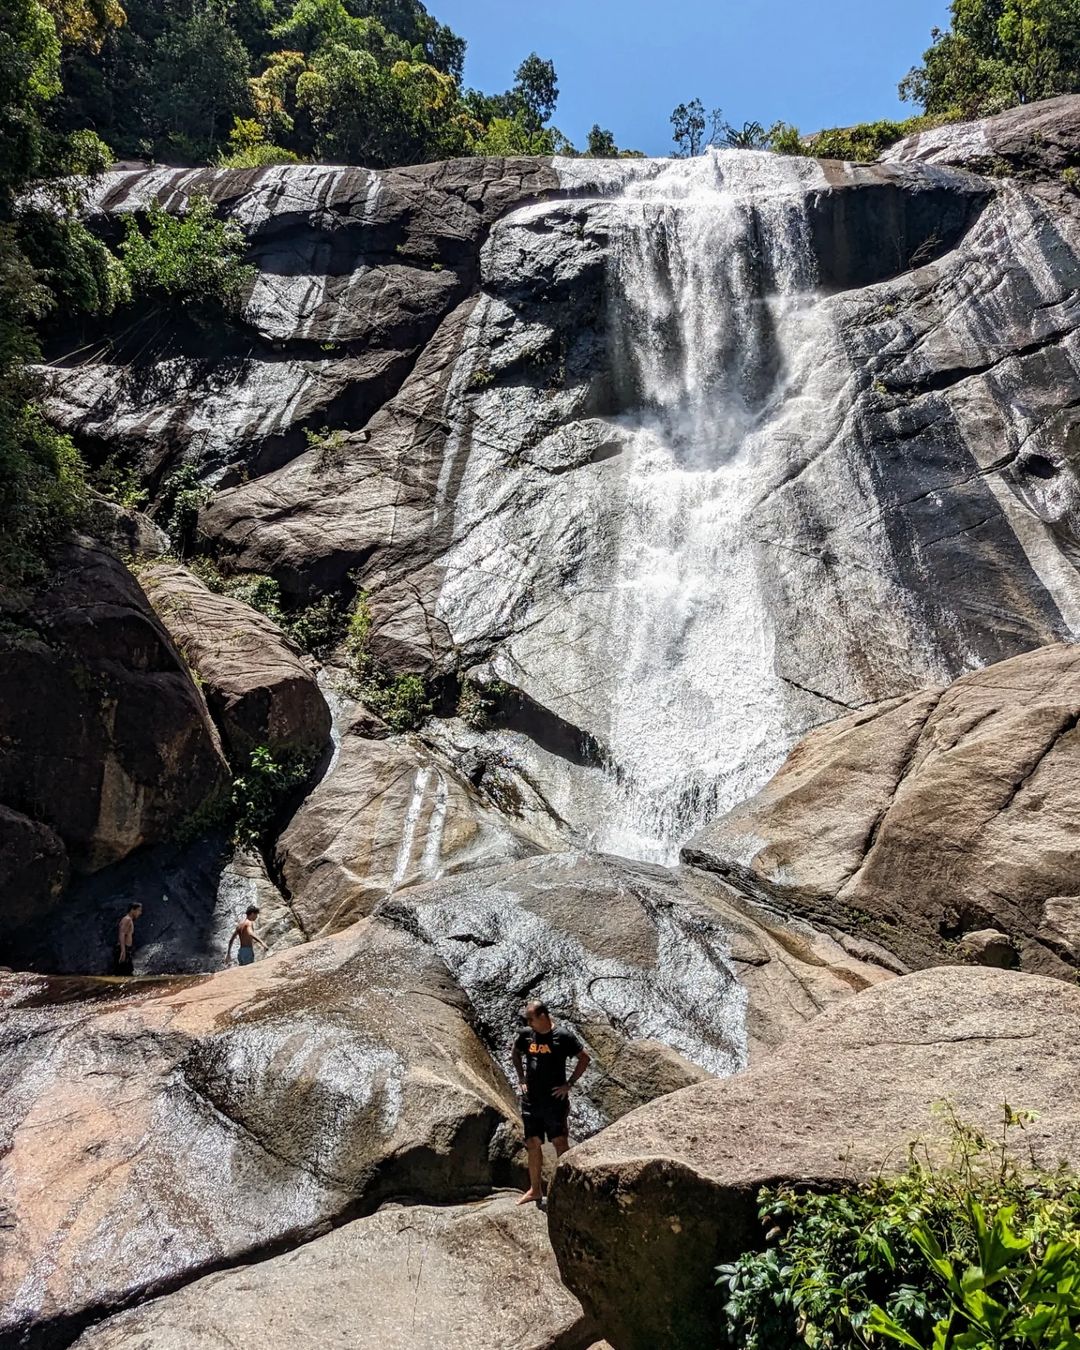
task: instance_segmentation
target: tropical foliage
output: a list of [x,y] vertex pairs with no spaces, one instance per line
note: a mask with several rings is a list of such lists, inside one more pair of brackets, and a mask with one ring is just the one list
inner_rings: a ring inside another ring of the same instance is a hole
[[720,1269],[720,1283],[726,1292],[723,1334],[727,1344],[751,1350],[860,1350],[893,1342],[923,1350],[1021,1350],[1037,1347],[1072,1350],[1080,1345],[1080,1178],[1067,1172],[1023,1168],[1014,1160],[1013,1137],[1030,1119],[1005,1107],[1000,1135],[994,1139],[950,1116],[951,1149],[945,1162],[913,1145],[905,1169],[863,1185],[812,1194],[785,1187],[760,1192],[760,1215],[769,1232],[764,1248]]

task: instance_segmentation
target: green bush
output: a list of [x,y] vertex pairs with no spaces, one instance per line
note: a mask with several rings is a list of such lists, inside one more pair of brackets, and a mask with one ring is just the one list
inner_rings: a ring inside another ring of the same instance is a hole
[[155,514],[178,555],[183,558],[194,544],[199,510],[211,497],[210,489],[200,480],[196,466],[185,463],[172,473],[163,483]]
[[795,126],[777,122],[767,134],[768,148],[777,153],[858,162],[869,162],[878,158],[889,146],[906,137],[937,127],[956,118],[948,115],[920,115],[901,121],[882,119],[845,128],[830,128],[804,138]]
[[257,847],[265,837],[288,796],[303,784],[311,772],[315,757],[296,753],[276,758],[267,746],[261,744],[253,750],[246,771],[234,779],[232,789],[232,807],[234,819],[234,841],[240,847]]
[[295,163],[301,162],[300,157],[293,152],[268,141],[265,130],[256,119],[236,117],[229,138],[230,150],[218,156],[217,164],[224,168],[257,168],[271,165]]
[[1009,1152],[1009,1132],[1024,1125],[1025,1117],[1005,1107],[1001,1138],[994,1142],[950,1115],[951,1151],[943,1164],[913,1145],[903,1172],[830,1193],[800,1193],[792,1188],[764,1189],[759,1197],[761,1218],[770,1230],[765,1251],[748,1253],[721,1269],[719,1283],[726,1288],[724,1343],[750,1350],[788,1350],[803,1346],[821,1350],[862,1350],[880,1336],[916,1347],[1017,1350],[1046,1345],[1058,1350],[1080,1345],[1080,1180],[1070,1173],[1021,1171]]
[[155,204],[148,209],[144,227],[131,214],[124,218],[125,237],[119,249],[133,295],[198,311],[207,308],[236,310],[243,289],[256,270],[242,262],[246,246],[243,234],[236,222],[217,220],[212,203],[204,195],[191,197],[186,214],[176,217]]
[[395,731],[402,732],[417,728],[431,714],[433,705],[425,682],[419,675],[409,674],[390,679],[370,678],[363,683],[360,689],[360,696],[370,709]]
[[[31,581],[43,575],[51,549],[79,521],[85,505],[87,492],[83,464],[70,438],[52,428],[34,402],[22,401],[17,387],[0,388],[0,585]],[[16,407],[3,407],[10,400],[19,400]]]
[[366,592],[361,589],[357,593],[348,621],[345,643],[346,655],[350,668],[359,677],[366,669],[368,662],[367,644],[370,634],[372,619],[369,598]]
[[348,620],[340,598],[336,594],[330,593],[320,597],[307,606],[297,611],[281,615],[279,623],[297,645],[320,660],[325,660],[339,644],[345,635]]

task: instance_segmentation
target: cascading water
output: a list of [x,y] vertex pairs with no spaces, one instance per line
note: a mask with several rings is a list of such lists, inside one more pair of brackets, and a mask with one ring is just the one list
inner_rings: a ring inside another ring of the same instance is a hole
[[615,382],[625,405],[629,440],[624,455],[622,531],[617,552],[614,631],[620,635],[616,689],[606,741],[616,779],[614,802],[594,834],[598,847],[627,856],[674,862],[679,845],[707,820],[751,793],[777,765],[786,744],[783,687],[775,671],[773,637],[756,570],[753,513],[773,438],[783,437],[807,410],[798,406],[822,328],[814,297],[815,269],[804,208],[807,185],[789,162],[743,152],[713,152],[701,159],[673,164],[652,180],[631,185],[624,197],[611,252],[610,325]]
[[[496,227],[486,261],[493,288],[478,302],[448,396],[452,451],[440,482],[457,482],[439,615],[459,645],[493,649],[493,670],[568,722],[587,730],[606,751],[603,771],[566,771],[557,783],[529,741],[504,738],[498,752],[519,764],[526,783],[546,775],[547,801],[585,842],[626,857],[671,863],[693,831],[761,786],[799,733],[774,658],[774,634],[762,581],[755,506],[797,455],[836,418],[849,372],[818,299],[805,202],[825,181],[818,163],[727,150],[686,161],[627,165],[620,194],[574,200],[569,228],[541,204],[514,213]],[[512,380],[488,390],[490,370],[517,341],[527,348],[532,330],[499,295],[500,286],[513,294],[523,257],[533,249],[543,278],[553,256],[588,259],[591,230],[603,251],[606,418],[583,416],[566,391],[566,414],[553,436],[588,437],[618,449],[560,476],[532,462],[531,421],[549,415],[551,395]],[[581,190],[579,162],[565,162],[566,187]]]

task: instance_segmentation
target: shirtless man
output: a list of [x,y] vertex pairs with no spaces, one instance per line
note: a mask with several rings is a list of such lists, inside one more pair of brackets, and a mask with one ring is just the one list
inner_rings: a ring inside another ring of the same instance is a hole
[[131,976],[133,973],[134,922],[142,915],[142,904],[134,901],[119,922],[117,954],[114,965],[114,974]]
[[255,932],[254,923],[260,912],[257,906],[252,905],[247,909],[245,918],[238,923],[229,941],[225,962],[226,967],[231,963],[231,954],[234,941],[239,941],[238,956],[238,964],[242,966],[253,963],[255,959],[255,955],[253,943],[257,942],[266,952],[270,949]]
[[[587,1068],[591,1058],[573,1032],[557,1030],[544,1003],[533,1000],[524,1010],[529,1029],[518,1036],[512,1046],[512,1059],[522,1100],[523,1129],[527,1152],[530,1186],[517,1203],[540,1202],[542,1198],[542,1147],[545,1137],[552,1142],[557,1156],[564,1154],[569,1147],[568,1135],[569,1099],[571,1089]],[[570,1080],[566,1080],[566,1064],[569,1059],[577,1059]]]

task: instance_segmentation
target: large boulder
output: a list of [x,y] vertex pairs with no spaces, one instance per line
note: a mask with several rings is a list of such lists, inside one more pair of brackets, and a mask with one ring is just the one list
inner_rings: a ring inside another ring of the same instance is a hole
[[68,859],[62,842],[53,831],[43,824],[0,805],[0,895],[2,899],[4,924],[13,928],[44,918],[62,896],[69,877]]
[[331,716],[312,669],[274,621],[247,604],[209,589],[200,579],[181,566],[161,563],[142,568],[138,579],[189,666],[197,674],[211,712],[234,762],[242,763],[255,746],[266,746],[276,756],[295,754],[312,761],[329,741]]
[[0,627],[0,799],[7,807],[43,824],[62,841],[75,871],[92,872],[180,831],[228,783],[228,769],[204,701],[133,576],[112,554],[87,543],[65,547],[48,584]]
[[392,1199],[451,1202],[516,1179],[514,1102],[468,1022],[468,1003],[424,945],[383,925],[366,922],[338,936],[211,977],[135,985],[6,975],[0,1030],[0,1190],[4,1197],[5,1258],[0,1269],[0,1341],[72,1338],[87,1322],[207,1272],[310,1237],[329,1222],[363,1214]]
[[275,862],[293,911],[308,934],[334,931],[371,912],[380,900],[396,890],[447,871],[518,856],[533,849],[476,796],[467,783],[409,739],[372,736],[372,719],[356,703],[345,703],[340,740],[325,776],[299,807],[276,841]]
[[[512,1074],[509,1047],[528,997],[542,997],[558,1020],[575,1029],[594,1060],[572,1099],[571,1135],[589,1134],[641,1103],[711,1075],[727,1076],[745,1065],[748,1055],[778,1034],[768,1019],[782,1009],[797,1023],[886,973],[835,952],[831,964],[805,950],[797,956],[797,934],[768,933],[731,905],[726,888],[661,869],[601,856],[572,853],[535,857],[414,886],[384,901],[375,913],[429,943],[468,996],[481,1033],[495,1058]],[[816,989],[817,1001],[808,1000],[801,978]],[[737,976],[751,970],[749,1010],[748,989]],[[785,951],[779,939],[785,936],[794,950]]]
[[1059,177],[1063,169],[1080,164],[1080,97],[1071,94],[1018,106],[1000,114],[972,122],[951,123],[907,137],[885,150],[880,162],[893,165],[915,162],[957,167],[980,172],[1019,173],[1036,177]]
[[211,1275],[168,1296],[150,1302],[92,1328],[75,1343],[79,1350],[212,1350],[233,1343],[238,1329],[263,1350],[324,1350],[333,1345],[358,1350],[586,1350],[594,1336],[578,1302],[560,1283],[542,1215],[536,1207],[518,1208],[513,1198],[497,1197],[470,1206],[386,1208],[289,1253],[248,1268]]
[[1080,1016],[1080,992],[1059,981],[1000,970],[952,968],[922,972],[883,984],[833,1008],[791,1038],[775,1055],[741,1076],[692,1086],[644,1106],[571,1151],[562,1161],[549,1199],[550,1231],[564,1281],[579,1297],[615,1350],[710,1350],[716,1344],[720,1302],[714,1267],[761,1243],[755,1197],[763,1184],[841,1186],[905,1164],[907,1143],[921,1137],[932,1149],[942,1142],[942,1123],[934,1105],[948,1099],[961,1119],[987,1129],[1000,1128],[1003,1102],[1039,1113],[1023,1134],[1024,1155],[1051,1169],[1063,1159],[1080,1165],[1080,1110],[1073,1087],[1080,1063],[1075,1027]]
[[913,966],[958,958],[957,938],[986,929],[1000,930],[1017,946],[1023,968],[1067,975],[1080,961],[1071,914],[1080,914],[1080,866],[1075,849],[1080,807],[1080,647],[1059,643],[964,676],[946,689],[929,690],[839,719],[810,733],[761,792],[700,833],[683,849],[686,861],[715,871],[745,890],[786,910],[872,936]]

